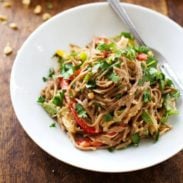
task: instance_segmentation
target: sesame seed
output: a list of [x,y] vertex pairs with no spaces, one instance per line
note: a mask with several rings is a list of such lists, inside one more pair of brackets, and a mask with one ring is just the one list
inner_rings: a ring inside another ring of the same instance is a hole
[[34,9],[34,14],[39,15],[42,11],[42,6],[40,5],[36,5],[36,7]]
[[3,5],[3,7],[7,8],[11,8],[12,7],[12,3],[10,2],[4,2]]
[[7,44],[4,49],[4,54],[8,56],[9,55],[13,52],[13,49]]
[[9,24],[9,27],[14,30],[17,30],[18,28],[17,24],[13,22]]
[[48,13],[44,13],[42,16],[43,21],[45,21],[51,18],[51,15]]

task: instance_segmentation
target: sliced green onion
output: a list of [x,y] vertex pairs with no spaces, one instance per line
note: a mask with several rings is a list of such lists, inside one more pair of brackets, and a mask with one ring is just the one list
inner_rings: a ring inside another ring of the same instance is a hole
[[143,111],[142,115],[141,116],[143,120],[144,121],[149,124],[152,124],[153,122],[152,118],[148,111]]
[[137,146],[140,142],[140,137],[138,133],[136,133],[132,135],[131,138],[133,144]]

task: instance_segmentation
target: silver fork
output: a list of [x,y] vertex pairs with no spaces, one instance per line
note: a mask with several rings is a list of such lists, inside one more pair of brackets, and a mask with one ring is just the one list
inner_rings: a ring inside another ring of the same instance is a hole
[[[114,11],[124,23],[128,26],[129,30],[134,36],[136,39],[138,43],[138,44],[142,45],[147,46],[137,31],[136,27],[135,26],[130,18],[127,13],[123,5],[121,5],[119,0],[107,0],[110,5]],[[158,51],[155,49],[148,47],[153,51],[154,55],[158,61],[159,65],[159,67],[163,73],[171,79],[172,79],[173,82],[175,86],[180,92],[181,95],[183,95],[183,85],[176,75],[174,71],[173,71],[165,57]]]

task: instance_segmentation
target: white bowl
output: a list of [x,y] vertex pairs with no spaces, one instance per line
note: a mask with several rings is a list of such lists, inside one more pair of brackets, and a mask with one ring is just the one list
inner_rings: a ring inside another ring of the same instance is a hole
[[[19,52],[14,63],[11,76],[11,97],[16,114],[21,124],[26,132],[33,140],[37,144],[48,153],[59,160],[77,167],[95,171],[108,172],[124,172],[136,170],[148,167],[164,161],[177,153],[183,148],[183,140],[182,136],[183,132],[183,106],[180,101],[179,108],[180,114],[170,120],[173,125],[173,129],[161,137],[157,143],[142,141],[139,147],[132,147],[111,153],[106,150],[99,150],[92,152],[85,152],[75,148],[65,133],[57,126],[57,128],[50,128],[49,126],[53,121],[36,102],[37,97],[39,96],[40,92],[44,85],[41,78],[47,74],[49,67],[53,66],[53,62],[51,61],[51,57],[57,48],[68,49],[69,43],[74,43],[83,46],[89,42],[95,36],[110,36],[115,35],[123,31],[127,30],[113,12],[107,3],[94,3],[73,8],[57,15],[42,25],[35,31],[31,35],[25,42]],[[183,58],[183,31],[181,27],[168,18],[152,10],[138,6],[129,4],[124,4],[127,11],[134,22],[138,30],[142,37],[149,46],[157,49],[167,58],[173,68],[181,79],[183,79],[183,64],[181,59]]]

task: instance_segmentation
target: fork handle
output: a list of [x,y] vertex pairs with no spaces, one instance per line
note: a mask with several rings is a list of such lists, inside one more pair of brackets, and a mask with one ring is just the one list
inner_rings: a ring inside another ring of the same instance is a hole
[[128,15],[124,7],[120,5],[120,1],[118,0],[107,0],[109,4],[118,16],[120,17],[121,21],[127,25],[131,33],[133,34],[137,41],[140,45],[146,45],[137,31],[136,32],[136,28],[135,26]]

